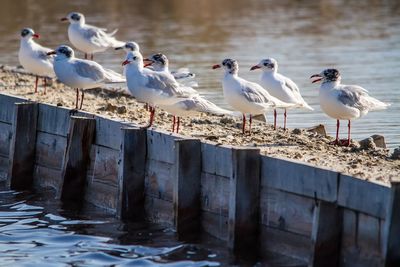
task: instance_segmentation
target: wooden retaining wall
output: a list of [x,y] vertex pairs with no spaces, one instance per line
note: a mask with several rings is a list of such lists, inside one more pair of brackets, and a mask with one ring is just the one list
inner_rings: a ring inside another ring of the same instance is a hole
[[157,130],[141,128],[135,124],[113,120],[92,114],[40,103],[27,103],[26,99],[0,94],[0,179],[6,181],[14,189],[28,189],[32,183],[35,188],[50,187],[55,189],[59,197],[66,201],[89,202],[123,219],[138,220],[145,219],[174,226],[181,237],[202,231],[227,242],[228,247],[234,251],[256,259],[263,258],[273,265],[336,266],[400,266],[400,187],[398,182],[387,185],[373,183],[300,162],[260,155],[259,149],[219,145]]

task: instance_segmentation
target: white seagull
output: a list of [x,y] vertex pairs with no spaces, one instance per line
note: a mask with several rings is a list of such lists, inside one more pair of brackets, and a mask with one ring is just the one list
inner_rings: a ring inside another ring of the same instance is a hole
[[251,82],[239,77],[238,74],[239,67],[237,61],[232,59],[226,59],[220,64],[214,65],[213,69],[224,67],[225,73],[222,82],[224,98],[234,109],[240,111],[243,115],[243,121],[242,132],[245,133],[246,114],[250,114],[249,126],[250,134],[251,132],[252,115],[264,114],[269,110],[273,108],[288,108],[293,106],[293,104],[283,102],[272,96],[262,87],[259,84]]
[[60,20],[65,21],[69,21],[70,24],[68,28],[68,36],[71,43],[78,49],[85,53],[85,60],[90,53],[92,61],[94,53],[102,52],[109,48],[120,47],[124,45],[124,42],[118,41],[113,37],[117,31],[117,29],[110,33],[106,33],[107,29],[101,28],[94,26],[89,25],[85,23],[85,18],[83,14],[76,12],[71,12],[65,17]]
[[[314,83],[322,81],[319,91],[319,98],[321,109],[329,116],[337,120],[336,138],[333,144],[350,145],[351,120],[360,118],[361,116],[366,115],[369,111],[386,109],[390,104],[382,102],[368,95],[368,91],[357,85],[345,85],[341,84],[341,75],[337,69],[326,69],[319,74],[315,74],[310,77],[310,79],[316,78],[311,82]],[[339,141],[339,128],[340,124],[339,120],[348,120],[348,139],[343,141]]]
[[[36,34],[32,29],[28,28],[24,28],[21,32],[20,48],[18,55],[20,63],[26,70],[36,75],[35,88],[35,93],[37,93],[37,89],[39,76],[54,76],[53,65],[54,60],[52,56],[48,56],[47,54],[51,49],[42,46],[34,42],[33,38],[39,38],[39,34]],[[44,94],[46,94],[46,78],[43,78]]]
[[56,50],[46,53],[49,55],[56,54],[54,62],[54,71],[58,79],[64,84],[72,88],[76,88],[76,109],[78,109],[79,95],[79,89],[82,89],[81,96],[81,101],[79,109],[82,109],[84,94],[84,89],[87,89],[100,87],[108,83],[119,83],[125,81],[124,77],[117,73],[111,70],[103,68],[100,64],[90,60],[79,59],[75,58],[73,49],[65,45],[61,45]]
[[[298,86],[289,78],[279,73],[278,72],[278,64],[276,60],[272,58],[268,58],[260,61],[257,65],[253,66],[250,70],[260,69],[263,71],[260,80],[262,86],[273,96],[284,102],[289,103],[296,104],[292,107],[299,107],[304,108],[310,110],[314,110],[305,101],[301,95]],[[284,130],[286,129],[287,111],[285,108],[284,115]],[[274,109],[274,129],[276,129],[276,122],[277,116],[276,109]]]
[[186,87],[178,83],[170,73],[158,72],[144,67],[143,58],[139,51],[135,51],[127,53],[126,58],[122,65],[126,66],[126,75],[127,85],[130,92],[138,101],[146,103],[150,106],[150,117],[149,126],[151,126],[153,122],[156,107],[162,105],[172,105],[179,101],[195,95],[193,92]]

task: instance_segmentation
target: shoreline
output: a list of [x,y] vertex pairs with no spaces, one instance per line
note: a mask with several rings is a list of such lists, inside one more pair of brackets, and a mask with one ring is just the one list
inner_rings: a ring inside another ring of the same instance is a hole
[[[241,132],[241,119],[227,116],[216,116],[203,114],[197,118],[181,118],[180,134],[187,136],[217,143],[223,145],[247,146],[260,148],[262,154],[280,158],[298,160],[315,166],[327,168],[364,179],[386,184],[397,178],[400,171],[400,160],[390,159],[391,152],[387,149],[371,147],[367,149],[359,149],[359,142],[352,140],[352,147],[339,147],[328,144],[335,138],[328,136],[326,137],[315,132],[310,132],[305,129],[289,129],[285,132],[281,127],[274,131],[272,126],[259,121],[254,121],[252,135],[243,136]],[[17,96],[22,96],[31,100],[41,102],[73,108],[75,99],[75,91],[55,81],[47,89],[47,94],[43,96],[43,87],[39,85],[38,94],[33,94],[34,77],[20,69],[7,66],[0,66],[0,91]],[[148,114],[142,103],[138,103],[134,98],[117,91],[109,91],[105,89],[91,89],[85,91],[85,100],[83,106],[83,110],[111,118],[135,122],[141,125],[146,125],[148,118]],[[172,117],[163,111],[157,109],[154,128],[171,131]]]

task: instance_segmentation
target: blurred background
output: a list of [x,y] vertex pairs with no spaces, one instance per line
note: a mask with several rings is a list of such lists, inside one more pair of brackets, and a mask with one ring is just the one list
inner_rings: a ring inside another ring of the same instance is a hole
[[[329,67],[338,68],[342,74],[342,83],[357,84],[369,90],[371,95],[392,105],[388,110],[372,113],[353,123],[353,138],[360,140],[374,134],[383,134],[391,149],[400,145],[400,0],[388,0],[349,1],[341,0],[282,0],[278,1],[242,0],[171,0],[167,1],[147,0],[72,0],[68,1],[52,0],[2,0],[0,12],[0,64],[18,65],[19,32],[24,27],[31,27],[42,36],[38,43],[53,48],[60,44],[69,44],[67,33],[68,23],[62,23],[59,19],[72,11],[85,13],[87,23],[112,30],[118,28],[117,39],[138,41],[144,56],[160,51],[169,57],[171,69],[187,67],[196,74],[200,92],[209,99],[224,107],[228,107],[223,99],[221,83],[222,72],[210,67],[228,57],[238,59],[240,67],[240,76],[253,81],[259,81],[260,72],[248,70],[263,58],[270,57],[277,59],[281,73],[291,78],[298,84],[305,99],[316,110],[312,112],[300,110],[290,111],[288,117],[288,127],[308,127],[321,123],[326,125],[329,134],[334,135],[336,121],[322,114],[318,102],[318,85],[310,83],[309,76]],[[110,50],[95,56],[95,61],[122,73],[123,52]],[[345,138],[347,128],[343,122],[341,133]],[[278,123],[282,125],[282,111]],[[83,53],[77,52],[79,58]],[[271,122],[272,112],[269,117]]]

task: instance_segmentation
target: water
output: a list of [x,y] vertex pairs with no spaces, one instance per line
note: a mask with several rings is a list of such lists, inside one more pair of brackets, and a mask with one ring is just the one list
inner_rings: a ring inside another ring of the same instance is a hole
[[[325,116],[319,108],[317,86],[310,83],[309,76],[328,67],[338,68],[342,73],[344,84],[358,84],[369,90],[371,95],[393,104],[388,110],[369,114],[364,118],[353,123],[353,137],[358,140],[374,134],[384,134],[391,149],[400,145],[400,140],[400,2],[396,0],[377,1],[313,0],[294,1],[224,0],[181,1],[177,0],[164,1],[148,0],[113,0],[49,1],[45,0],[23,1],[3,0],[0,12],[0,32],[2,39],[0,46],[0,63],[13,65],[18,64],[17,53],[20,28],[30,26],[43,36],[41,43],[51,47],[67,42],[67,26],[58,20],[71,11],[80,11],[86,14],[87,22],[112,29],[119,28],[117,37],[122,40],[134,40],[140,44],[145,55],[156,52],[162,52],[170,58],[172,68],[188,67],[197,74],[201,93],[221,106],[227,106],[223,99],[220,81],[221,71],[212,71],[210,67],[227,57],[238,58],[241,69],[240,76],[254,81],[258,80],[259,72],[248,70],[262,58],[273,57],[277,59],[282,73],[292,78],[299,86],[306,101],[316,108],[314,112],[298,110],[289,112],[288,127],[307,127],[320,123],[327,124],[329,134],[335,134],[335,121]],[[109,51],[96,56],[95,60],[120,72],[123,53]],[[348,130],[343,126],[342,135]]]
[[0,190],[0,266],[21,266],[162,266],[175,267],[226,266],[234,261],[221,242],[206,236],[194,243],[184,243],[178,240],[176,234],[170,229],[159,225],[124,223],[93,208],[88,209],[84,212],[79,212],[69,209],[64,209],[60,203],[54,200],[54,196],[50,192],[38,193],[7,191],[1,185]]

